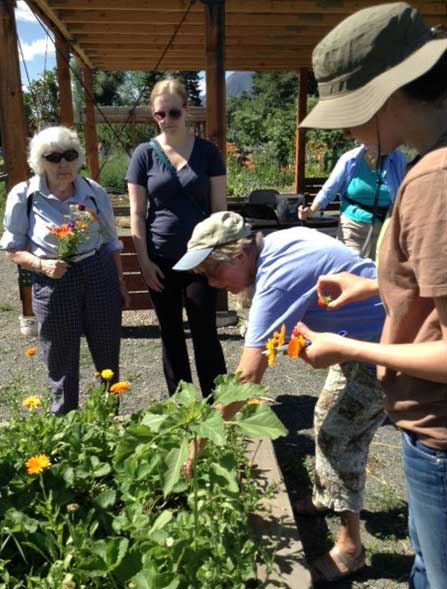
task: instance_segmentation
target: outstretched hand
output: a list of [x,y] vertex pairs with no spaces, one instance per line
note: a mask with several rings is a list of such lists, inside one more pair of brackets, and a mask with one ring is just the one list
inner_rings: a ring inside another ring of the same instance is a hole
[[303,349],[299,357],[314,368],[326,368],[334,364],[346,361],[351,360],[350,349],[349,343],[352,341],[342,336],[330,333],[314,332],[303,323],[299,322],[296,327],[303,337],[311,343]]
[[326,306],[327,310],[336,310],[347,304],[363,300],[378,294],[378,287],[377,280],[367,278],[346,272],[336,274],[320,276],[317,283],[317,291],[320,298],[329,297],[331,299]]

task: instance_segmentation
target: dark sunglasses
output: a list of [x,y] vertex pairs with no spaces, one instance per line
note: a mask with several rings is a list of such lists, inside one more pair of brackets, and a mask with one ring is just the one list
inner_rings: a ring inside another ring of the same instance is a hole
[[45,160],[51,163],[60,163],[63,157],[67,162],[71,162],[75,160],[79,157],[79,153],[74,149],[70,149],[63,152],[50,152],[52,153],[41,155]]
[[154,119],[159,122],[163,120],[168,116],[172,119],[174,120],[178,120],[182,115],[182,110],[180,109],[173,108],[166,112],[167,111],[155,111],[153,114]]

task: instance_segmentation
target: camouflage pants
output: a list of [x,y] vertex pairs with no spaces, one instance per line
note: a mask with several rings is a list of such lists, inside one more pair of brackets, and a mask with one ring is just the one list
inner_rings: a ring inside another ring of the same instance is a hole
[[346,511],[358,512],[362,509],[363,492],[365,481],[369,445],[374,434],[385,418],[383,392],[375,376],[375,370],[370,366],[358,363],[347,363],[342,365],[335,365],[330,368],[326,381],[315,408],[314,417],[314,426],[316,449],[316,466],[315,483],[313,496],[316,501],[337,512]]

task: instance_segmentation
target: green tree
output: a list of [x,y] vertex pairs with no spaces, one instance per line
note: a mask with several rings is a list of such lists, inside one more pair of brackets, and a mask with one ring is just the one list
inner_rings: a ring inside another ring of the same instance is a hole
[[44,71],[37,79],[31,81],[28,87],[24,92],[24,97],[25,113],[28,123],[29,134],[33,134],[37,131],[46,126],[59,123],[59,93],[57,81],[56,70]]

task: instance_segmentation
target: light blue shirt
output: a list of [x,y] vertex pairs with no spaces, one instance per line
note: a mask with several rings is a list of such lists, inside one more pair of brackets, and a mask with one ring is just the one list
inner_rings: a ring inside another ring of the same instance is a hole
[[[371,213],[358,209],[344,200],[349,184],[356,176],[358,171],[359,165],[363,160],[363,155],[365,151],[365,146],[363,145],[344,153],[339,159],[329,177],[315,198],[315,202],[318,203],[320,209],[325,209],[330,202],[340,193],[341,197],[341,209],[344,215],[356,221],[364,223],[371,223],[372,217]],[[407,163],[404,155],[399,150],[395,150],[385,156],[383,164],[381,177],[384,184],[388,191],[392,203],[395,199],[399,187],[405,174]]]
[[378,297],[373,297],[361,302],[349,304],[336,311],[328,311],[318,306],[316,284],[319,277],[324,274],[332,274],[345,271],[369,278],[376,278],[376,268],[372,261],[355,255],[351,250],[339,241],[316,230],[303,227],[298,227],[275,232],[264,238],[262,248],[258,257],[254,299],[250,310],[245,341],[245,347],[264,348],[267,339],[285,323],[288,336],[297,322],[302,320],[313,330],[337,333],[343,330],[347,331],[348,337],[369,341],[379,341],[385,315],[383,305]]
[[[121,251],[122,243],[118,238],[114,221],[112,206],[108,195],[100,185],[92,180],[87,181],[80,176],[74,179],[75,194],[63,202],[54,195],[50,193],[46,181],[45,175],[36,175],[31,178],[29,182],[22,182],[13,187],[8,195],[5,212],[4,223],[4,232],[0,241],[0,249],[20,251],[28,250],[35,255],[42,258],[58,258],[58,239],[50,233],[51,228],[67,223],[70,219],[70,205],[82,205],[96,213],[98,223],[94,222],[90,224],[86,233],[86,240],[79,244],[77,254],[81,255],[101,247],[106,244],[111,251]],[[33,193],[32,206],[29,217],[27,211],[27,199]]]

